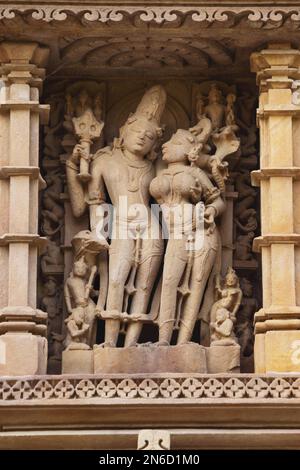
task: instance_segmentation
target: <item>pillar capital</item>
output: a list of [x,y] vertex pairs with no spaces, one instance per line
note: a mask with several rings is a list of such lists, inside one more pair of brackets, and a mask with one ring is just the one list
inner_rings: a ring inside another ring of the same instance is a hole
[[37,87],[41,91],[43,80],[45,76],[45,68],[47,64],[49,55],[49,50],[47,47],[41,46],[36,42],[29,42],[25,41],[21,42],[7,41],[0,42],[0,72],[2,75],[2,80],[8,84],[29,84],[30,86]]
[[280,89],[291,88],[294,80],[298,80],[300,77],[300,51],[297,49],[293,49],[290,43],[270,43],[267,48],[259,52],[255,52],[250,56],[251,71],[257,73],[257,84],[260,86],[261,92],[266,91],[269,89]]
[[49,53],[49,48],[40,45],[36,42],[20,41],[4,41],[0,43],[0,64],[33,64],[37,66],[42,68],[46,67],[48,61]]

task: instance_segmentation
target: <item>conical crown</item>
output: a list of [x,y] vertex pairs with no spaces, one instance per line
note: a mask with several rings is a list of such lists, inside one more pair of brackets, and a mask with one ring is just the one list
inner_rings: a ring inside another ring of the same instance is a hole
[[153,121],[159,125],[161,120],[162,115],[166,104],[166,100],[167,96],[164,88],[160,85],[156,85],[147,90],[143,96],[135,111],[134,116],[142,116],[146,118],[151,121]]

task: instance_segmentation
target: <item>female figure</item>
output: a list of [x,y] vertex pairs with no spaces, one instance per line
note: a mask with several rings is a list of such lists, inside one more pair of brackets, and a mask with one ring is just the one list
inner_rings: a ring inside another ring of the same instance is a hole
[[83,257],[74,262],[72,271],[69,276],[65,284],[64,290],[65,300],[69,317],[65,320],[70,334],[68,341],[66,341],[66,346],[70,340],[71,342],[72,335],[72,331],[78,327],[78,334],[74,332],[74,337],[78,338],[84,335],[85,341],[89,346],[93,346],[95,339],[95,305],[93,301],[90,297],[92,281],[95,273],[95,267],[92,268],[88,279],[89,266]]
[[[219,245],[219,234],[214,220],[223,212],[225,206],[219,189],[215,187],[205,172],[195,165],[203,147],[203,143],[198,141],[195,129],[202,129],[197,125],[192,131],[179,129],[168,142],[163,145],[163,159],[169,167],[153,180],[150,186],[150,191],[153,197],[161,204],[165,220],[169,228],[169,238],[164,260],[161,300],[159,318],[159,340],[158,345],[170,345],[171,339],[174,327],[179,325],[178,344],[183,344],[190,341],[200,309],[208,279],[216,262]],[[199,220],[199,202],[204,203],[204,230]]]
[[216,315],[219,308],[226,308],[230,313],[230,318],[235,325],[236,321],[236,315],[241,303],[242,297],[242,292],[240,288],[239,279],[234,270],[230,267],[227,272],[225,279],[224,285],[222,287],[221,284],[220,277],[217,277],[216,287],[216,291],[218,299],[213,305],[211,311],[211,322],[215,322]]
[[[81,216],[89,205],[91,231],[95,233],[99,219],[97,217],[97,209],[105,203],[107,192],[117,215],[114,219],[112,228],[113,234],[109,252],[109,264],[108,287],[106,306],[101,302],[97,305],[99,316],[105,320],[105,341],[103,346],[116,347],[124,311],[131,314],[132,320],[141,314],[146,314],[152,288],[160,266],[163,250],[163,240],[151,238],[151,214],[149,203],[149,185],[155,174],[152,159],[157,141],[161,134],[160,119],[165,106],[166,94],[161,86],[155,86],[146,92],[135,113],[130,116],[120,131],[120,137],[112,148],[104,148],[96,153],[91,164],[91,179],[86,193],[78,180],[78,154],[85,151],[80,145],[75,146],[73,153],[67,164],[67,177],[73,214]],[[136,345],[142,328],[142,322],[136,321],[129,324],[124,346]],[[133,236],[122,231],[127,224]],[[131,300],[129,311],[129,299]]]
[[210,323],[212,333],[211,336],[211,345],[220,345],[224,346],[226,345],[231,346],[237,344],[237,340],[234,331],[234,323],[230,316],[230,312],[225,308],[219,308],[216,313],[215,321]]

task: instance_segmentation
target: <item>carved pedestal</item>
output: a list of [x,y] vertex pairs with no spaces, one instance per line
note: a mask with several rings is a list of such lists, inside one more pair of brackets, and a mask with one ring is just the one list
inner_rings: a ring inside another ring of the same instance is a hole
[[111,373],[126,374],[149,373],[173,373],[177,372],[188,373],[206,373],[206,362],[205,347],[192,343],[181,346],[160,347],[118,348],[98,348],[94,349],[94,373],[99,374],[107,374]]
[[94,374],[94,358],[92,350],[65,350],[62,354],[62,374]]
[[37,255],[38,247],[45,241],[38,236],[38,191],[44,184],[39,171],[38,149],[40,116],[45,123],[48,113],[48,108],[39,104],[39,93],[44,75],[44,69],[38,67],[44,66],[48,55],[48,49],[39,47],[37,43],[24,43],[2,42],[0,48],[1,71],[3,84],[0,95],[0,125],[1,129],[0,144],[1,149],[0,166],[0,217],[0,336],[3,352],[0,373],[6,375],[19,375],[45,373],[46,367],[47,343],[45,339],[47,314],[37,309],[36,299]]
[[236,345],[228,345],[224,346],[218,345],[215,346],[213,345],[206,350],[207,362],[207,373],[235,373],[240,372],[240,347],[237,343]]

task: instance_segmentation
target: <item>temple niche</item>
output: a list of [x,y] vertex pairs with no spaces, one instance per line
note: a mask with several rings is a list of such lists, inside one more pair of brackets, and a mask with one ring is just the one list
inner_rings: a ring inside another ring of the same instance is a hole
[[40,231],[48,240],[47,248],[40,257],[39,296],[40,307],[48,312],[48,373],[65,373],[246,372],[253,372],[253,316],[259,305],[259,265],[251,248],[258,229],[257,190],[250,184],[250,172],[257,167],[255,100],[247,88],[216,80],[194,82],[176,80],[156,83],[131,83],[121,86],[113,82],[84,80],[64,84],[63,89],[47,90],[45,101],[51,105],[49,125],[44,129],[41,165],[43,176],[47,184],[41,195]]

